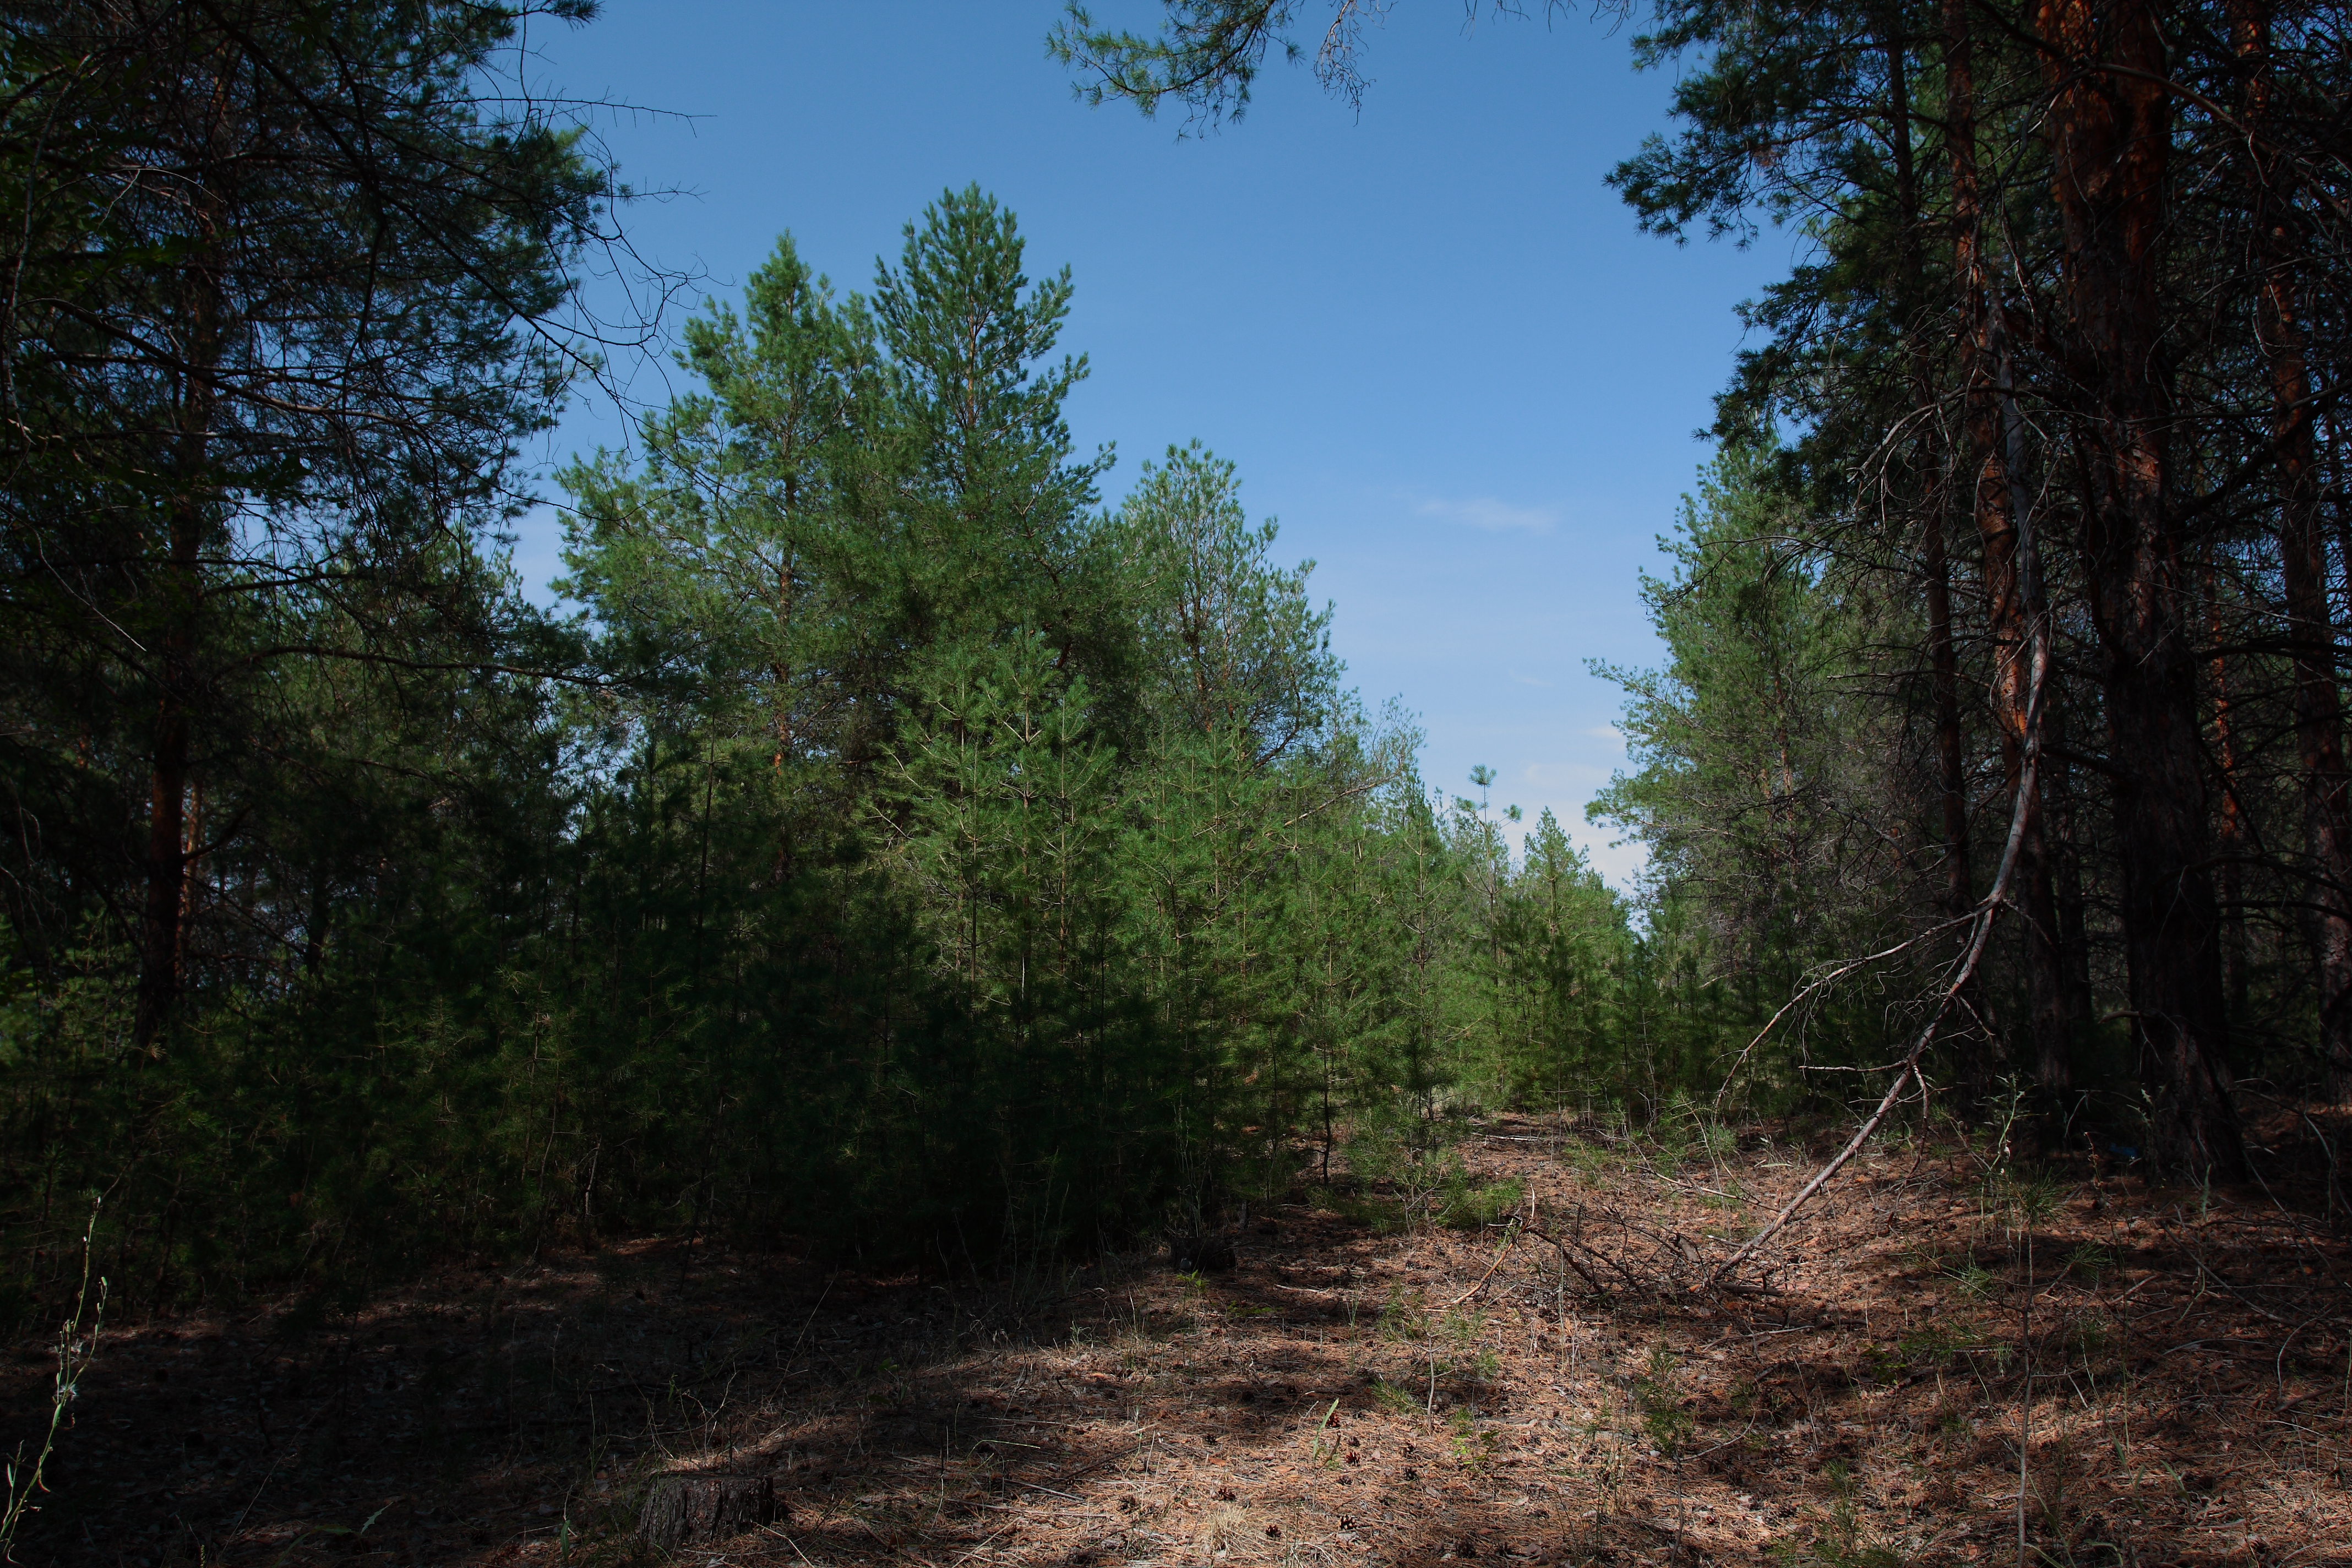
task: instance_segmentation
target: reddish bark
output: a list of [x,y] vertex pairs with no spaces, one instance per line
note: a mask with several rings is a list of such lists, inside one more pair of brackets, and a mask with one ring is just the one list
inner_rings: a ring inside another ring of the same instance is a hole
[[[2001,740],[2005,782],[2012,796],[2021,785],[2028,713],[2028,617],[2040,613],[2038,581],[2021,528],[2022,439],[2008,394],[2005,351],[1985,259],[1981,188],[1977,159],[1972,30],[1966,0],[1945,0],[1943,11],[1947,144],[1952,191],[1955,283],[1963,310],[1958,345],[1964,439],[1962,471],[1969,476],[1971,511],[1979,538],[1990,643],[1989,704]],[[2074,1027],[2067,1004],[2061,931],[2037,776],[2020,846],[2019,888],[2031,1040],[2036,1081],[2051,1091],[2064,1091],[2072,1087]]]
[[2122,888],[2122,924],[2144,1084],[2152,1097],[2156,1152],[2175,1170],[2234,1174],[2242,1169],[2242,1142],[2230,1090],[2226,1009],[2220,961],[2220,918],[2210,875],[2209,807],[2193,650],[2182,626],[2181,552],[2171,515],[2169,431],[2173,410],[2157,280],[2173,122],[2163,36],[2148,0],[2040,0],[2038,16],[2049,109],[2043,125],[2065,247],[2066,373],[2074,389],[2073,423],[2088,503],[2082,531],[2089,605],[2102,649]]
[[2339,1098],[2352,1098],[2352,781],[2347,777],[2318,458],[2310,405],[2311,390],[2296,286],[2300,258],[2278,184],[2283,171],[2268,140],[2272,94],[2270,0],[2231,0],[2232,42],[2242,74],[2243,146],[2257,280],[2256,336],[2270,378],[2281,563],[2310,887],[2303,920],[2314,959],[2319,1002],[2319,1045]]

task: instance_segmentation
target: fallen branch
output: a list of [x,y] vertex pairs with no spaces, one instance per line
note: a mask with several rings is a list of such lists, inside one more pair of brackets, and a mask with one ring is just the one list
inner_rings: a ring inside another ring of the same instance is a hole
[[1901,1099],[1908,1083],[1918,1075],[1919,1063],[1978,970],[2019,861],[2037,784],[2041,747],[2042,700],[2049,658],[2039,616],[2031,624],[2032,664],[2022,759],[2009,831],[1995,881],[1971,915],[1975,931],[1952,979],[1944,988],[1927,1023],[1897,1066],[1896,1076],[1877,1106],[1840,1152],[1810,1179],[1769,1223],[1716,1268],[1707,1282],[1717,1284],[1787,1226],[1796,1215],[1860,1151]]
[[1482,1291],[1514,1247],[1521,1226],[1516,1219],[1508,1227],[1504,1244],[1495,1261],[1475,1285],[1448,1305],[1457,1308]]
[[[1580,1205],[1574,1217],[1577,1235],[1563,1237],[1548,1233],[1531,1220],[1520,1220],[1520,1229],[1555,1247],[1564,1265],[1576,1272],[1596,1298],[1609,1298],[1621,1292],[1638,1296],[1645,1291],[1644,1280],[1622,1259],[1585,1241],[1582,1236],[1586,1216]],[[1664,1243],[1656,1233],[1635,1225],[1621,1212],[1610,1211],[1601,1216],[1604,1223],[1613,1223],[1629,1237],[1637,1231],[1653,1242],[1671,1273],[1687,1258]],[[1602,1283],[1579,1255],[1599,1267],[1612,1271],[1622,1283],[1615,1289]],[[1645,1289],[1655,1290],[1654,1282]]]
[[1570,1251],[1565,1242],[1529,1224],[1525,1227],[1528,1232],[1554,1246],[1559,1250],[1563,1264],[1573,1270],[1583,1279],[1594,1297],[1603,1299],[1612,1293]]

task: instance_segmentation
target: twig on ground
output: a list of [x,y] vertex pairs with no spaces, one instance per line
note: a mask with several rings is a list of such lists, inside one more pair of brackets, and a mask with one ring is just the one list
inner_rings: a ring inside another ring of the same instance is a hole
[[1504,1244],[1493,1264],[1474,1286],[1449,1303],[1449,1307],[1457,1307],[1466,1302],[1484,1289],[1514,1247],[1520,1229],[1520,1223],[1514,1219],[1507,1228]]

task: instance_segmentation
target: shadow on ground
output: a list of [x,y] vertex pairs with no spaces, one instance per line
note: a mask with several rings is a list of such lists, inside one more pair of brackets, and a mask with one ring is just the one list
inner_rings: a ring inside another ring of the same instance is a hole
[[[498,1271],[448,1271],[337,1318],[298,1300],[110,1331],[18,1552],[21,1562],[126,1565],[617,1563],[648,1559],[630,1531],[649,1478],[677,1467],[772,1477],[783,1511],[772,1527],[682,1551],[696,1564],[1419,1563],[1438,1562],[1881,1563],[2015,1561],[2021,1466],[2029,1551],[2052,1563],[2332,1563],[2351,1535],[2346,1237],[2325,1187],[2284,1171],[2250,1193],[2168,1193],[2091,1163],[1989,1173],[1958,1144],[1893,1143],[1864,1159],[1748,1294],[1693,1290],[1675,1257],[1719,1256],[1810,1173],[1802,1141],[1748,1137],[1737,1153],[1685,1158],[1625,1131],[1506,1122],[1465,1145],[1482,1178],[1521,1183],[1520,1226],[1374,1228],[1382,1195],[1305,1194],[1242,1231],[1233,1273],[1181,1276],[1148,1255],[979,1287],[650,1240]],[[28,1425],[47,1394],[45,1352],[31,1345],[6,1370],[13,1425]],[[1593,1277],[1650,1283],[1602,1296],[1534,1230],[1594,1249]]]

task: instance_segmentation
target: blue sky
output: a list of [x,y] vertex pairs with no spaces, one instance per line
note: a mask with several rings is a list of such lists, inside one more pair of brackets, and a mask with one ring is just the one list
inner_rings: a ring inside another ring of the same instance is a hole
[[[643,253],[708,275],[696,295],[730,293],[786,229],[837,286],[865,289],[907,220],[943,189],[976,181],[1019,214],[1033,276],[1069,264],[1078,290],[1064,343],[1093,364],[1067,409],[1081,447],[1117,443],[1114,501],[1147,458],[1194,437],[1240,465],[1250,510],[1280,519],[1282,554],[1317,560],[1313,591],[1337,603],[1334,644],[1371,707],[1392,696],[1421,717],[1430,783],[1465,795],[1473,764],[1496,767],[1495,804],[1552,808],[1616,880],[1638,861],[1583,823],[1582,805],[1619,763],[1616,689],[1586,674],[1586,660],[1654,661],[1635,583],[1706,450],[1696,439],[1741,338],[1733,306],[1771,277],[1775,247],[1677,246],[1639,233],[1602,176],[1664,121],[1671,79],[1632,72],[1626,37],[1586,21],[1486,17],[1466,28],[1462,0],[1399,0],[1368,34],[1362,111],[1323,94],[1307,70],[1271,61],[1244,121],[1184,138],[1181,110],[1147,122],[1129,106],[1083,107],[1043,47],[1058,0],[899,0],[887,5],[769,0],[606,0],[603,16],[579,31],[541,25],[530,37],[539,84],[643,107],[600,122],[629,184],[685,194],[636,205],[626,221]],[[625,438],[627,425],[609,401],[584,397],[556,434],[547,456]],[[517,563],[535,585],[556,572],[556,521],[542,511],[520,526]],[[635,398],[666,396],[664,364],[615,364]],[[1096,13],[1149,26],[1159,5],[1129,0]]]

